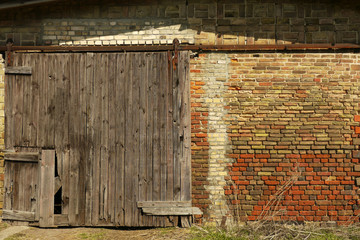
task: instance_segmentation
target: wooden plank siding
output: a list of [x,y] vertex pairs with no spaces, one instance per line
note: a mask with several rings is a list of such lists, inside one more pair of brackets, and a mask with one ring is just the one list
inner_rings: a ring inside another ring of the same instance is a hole
[[[52,184],[62,184],[55,187],[62,190],[61,214],[51,217],[48,213],[52,208],[40,210],[40,215],[45,211],[50,222],[46,223],[40,218],[42,226],[51,226],[61,221],[61,226],[170,226],[178,224],[178,216],[150,216],[143,213],[137,202],[191,202],[190,135],[189,76],[189,52],[179,52],[179,62],[175,66],[172,62],[172,52],[92,53],[14,53],[14,67],[25,67],[31,69],[32,75],[6,75],[6,126],[5,139],[6,149],[30,148],[55,150],[55,160],[51,164],[52,168],[56,167],[58,175],[55,182],[55,173],[40,172],[41,176],[47,177]],[[17,162],[7,166],[6,172],[15,172],[21,162]],[[6,201],[5,205],[18,204],[21,199]],[[10,179],[18,184],[24,180]],[[17,211],[31,211],[29,207]],[[8,154],[9,160],[14,155]]]

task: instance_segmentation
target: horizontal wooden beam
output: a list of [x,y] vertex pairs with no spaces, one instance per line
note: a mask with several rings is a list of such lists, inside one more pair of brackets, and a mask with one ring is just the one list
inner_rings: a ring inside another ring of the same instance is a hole
[[33,212],[22,211],[12,210],[3,210],[2,219],[4,220],[8,220],[25,221],[35,221],[35,213]]
[[196,215],[202,215],[202,213],[200,209],[196,207],[151,207],[149,208],[142,208],[143,213],[147,215],[162,216],[177,216]]
[[137,204],[138,208],[142,208],[157,207],[161,208],[162,207],[190,207],[192,206],[190,201],[138,201]]
[[[360,49],[360,45],[352,44],[283,44],[276,45],[278,44],[268,45],[179,45],[177,48],[178,51],[290,51],[313,50],[335,50],[356,49]],[[170,51],[175,50],[175,45],[135,45],[113,46],[66,46],[63,45],[59,46],[12,46],[11,50],[17,52],[121,52],[154,51]],[[5,51],[9,50],[5,46],[1,46],[0,51]]]
[[7,152],[9,153],[5,153],[4,156],[5,161],[12,161],[29,162],[38,162],[39,160],[39,153],[21,152],[12,152],[14,153]]
[[5,74],[12,74],[27,75],[31,75],[32,73],[32,69],[31,67],[27,67],[21,66],[19,67],[6,67],[5,70]]

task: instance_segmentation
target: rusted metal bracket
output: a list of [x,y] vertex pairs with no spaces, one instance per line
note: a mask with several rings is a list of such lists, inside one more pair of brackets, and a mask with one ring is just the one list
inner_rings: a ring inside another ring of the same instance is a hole
[[179,40],[176,37],[173,41],[174,50],[173,65],[173,69],[176,70],[178,63],[179,48],[180,44]]

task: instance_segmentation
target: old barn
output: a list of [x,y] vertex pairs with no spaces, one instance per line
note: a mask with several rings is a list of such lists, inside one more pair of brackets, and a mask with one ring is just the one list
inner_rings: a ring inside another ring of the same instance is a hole
[[237,2],[226,0],[179,0],[119,1],[115,0],[63,1],[28,0],[24,1],[1,1],[0,6],[0,50],[3,54],[0,94],[0,125],[3,160],[1,180],[3,202],[2,219],[43,227],[66,226],[189,226],[194,222],[217,222],[223,225],[231,221],[251,221],[261,219],[303,222],[312,221],[345,223],[358,221],[360,172],[359,163],[360,105],[359,4],[346,0],[336,1],[242,0]]

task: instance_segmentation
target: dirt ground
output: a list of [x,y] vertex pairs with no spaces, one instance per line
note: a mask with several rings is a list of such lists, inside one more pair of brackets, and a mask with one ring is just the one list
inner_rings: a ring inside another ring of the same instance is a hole
[[[74,240],[81,239],[96,240],[111,239],[118,240],[116,239],[135,240],[162,240],[169,239],[180,240],[189,239],[190,235],[190,229],[176,228],[166,228],[144,229],[136,229],[114,228],[65,228],[43,229],[30,227],[27,229],[22,231],[0,239],[11,240],[56,240]],[[16,231],[16,227],[3,223],[0,223],[0,231],[5,231],[5,229],[14,228]]]

